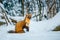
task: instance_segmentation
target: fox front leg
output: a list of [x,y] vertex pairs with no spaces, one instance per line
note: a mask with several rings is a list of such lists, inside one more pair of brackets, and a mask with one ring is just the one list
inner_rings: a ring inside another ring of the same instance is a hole
[[28,26],[24,27],[27,29],[25,30],[29,32],[29,27]]

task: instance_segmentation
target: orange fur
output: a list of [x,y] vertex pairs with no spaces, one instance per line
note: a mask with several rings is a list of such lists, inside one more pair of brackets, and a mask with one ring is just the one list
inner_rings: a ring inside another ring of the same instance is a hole
[[16,23],[15,28],[15,32],[18,33],[24,33],[24,29],[25,27],[28,31],[29,30],[29,26],[28,28],[30,22],[31,14],[26,14],[26,15],[25,19]]

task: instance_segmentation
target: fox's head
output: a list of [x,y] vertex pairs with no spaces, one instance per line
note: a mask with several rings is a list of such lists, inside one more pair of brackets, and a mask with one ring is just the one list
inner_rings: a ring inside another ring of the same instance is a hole
[[32,15],[33,14],[26,14],[26,18],[31,19]]
[[26,14],[25,21],[26,22],[26,26],[28,26],[30,22],[30,20],[32,16],[32,14]]

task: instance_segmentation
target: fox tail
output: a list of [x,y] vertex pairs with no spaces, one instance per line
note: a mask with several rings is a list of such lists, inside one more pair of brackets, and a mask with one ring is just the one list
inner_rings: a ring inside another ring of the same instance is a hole
[[14,30],[10,30],[10,31],[7,32],[9,33],[15,33],[15,31]]

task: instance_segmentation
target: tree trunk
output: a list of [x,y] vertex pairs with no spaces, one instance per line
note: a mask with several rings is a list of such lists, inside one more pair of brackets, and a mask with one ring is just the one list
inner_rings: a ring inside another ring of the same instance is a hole
[[[56,0],[48,0],[46,1],[47,3],[48,10],[47,14],[48,18],[51,18],[55,16],[56,14]],[[50,2],[51,1],[53,2]]]
[[39,15],[40,13],[39,17],[39,21],[43,20],[42,19],[42,15],[41,10],[42,7],[41,6],[41,0],[39,0],[38,4],[39,10]]
[[22,0],[22,13],[24,17],[24,0]]
[[36,0],[33,1],[34,5],[34,11],[36,17],[36,21],[38,21],[38,17],[36,15],[37,15],[36,12],[36,7],[35,3],[36,5],[35,1]]
[[0,0],[0,2],[1,4],[3,0]]

